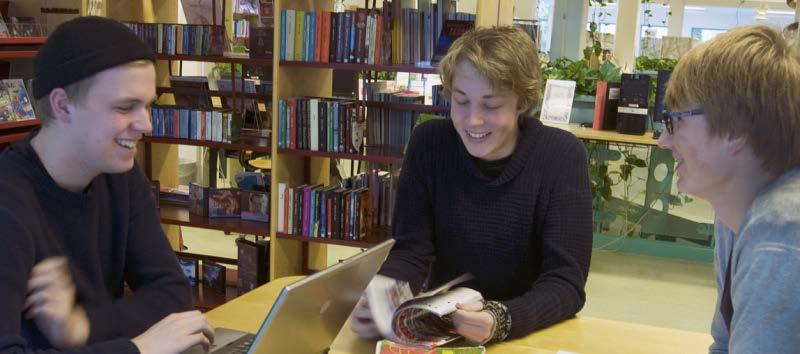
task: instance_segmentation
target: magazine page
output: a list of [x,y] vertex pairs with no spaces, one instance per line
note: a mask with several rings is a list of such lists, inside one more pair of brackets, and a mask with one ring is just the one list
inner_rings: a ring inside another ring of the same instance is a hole
[[400,353],[405,354],[485,354],[485,346],[479,346],[457,347],[437,348],[429,349],[405,346],[388,340],[381,340],[376,343],[376,347],[375,354],[396,354]]
[[481,294],[473,289],[465,288],[457,288],[450,291],[431,296],[419,297],[402,304],[395,312],[392,322],[392,329],[398,342],[408,345],[430,348],[440,346],[461,337],[454,332],[454,327],[448,315],[456,311],[456,303],[468,303],[482,300]]
[[365,296],[369,305],[370,311],[377,328],[384,338],[394,339],[392,331],[392,319],[396,310],[405,302],[413,298],[413,295],[407,282],[384,276],[378,274],[373,277],[365,291]]

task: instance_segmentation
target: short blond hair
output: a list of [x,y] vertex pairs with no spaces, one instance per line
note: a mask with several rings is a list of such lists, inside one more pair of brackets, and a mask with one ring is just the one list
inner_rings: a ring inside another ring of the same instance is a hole
[[[63,87],[64,91],[71,102],[77,105],[83,105],[90,90],[95,83],[97,78],[97,74],[90,76]],[[50,91],[46,95],[33,101],[33,103],[37,117],[41,120],[43,125],[48,124],[53,118],[53,111],[49,101]],[[146,60],[137,60],[120,65],[116,67],[139,67],[147,65],[153,65],[153,62]]]
[[679,62],[671,76],[665,98],[665,103],[670,109],[681,110],[696,105],[703,109],[709,124],[711,135],[719,137],[744,137],[755,154],[762,161],[764,170],[780,174],[800,164],[800,104],[796,103],[800,96],[800,55],[797,48],[787,41],[779,31],[765,26],[748,26],[737,28],[689,51]]
[[[524,115],[531,114],[541,101],[541,93],[540,89],[542,76],[538,58],[538,52],[534,43],[528,34],[523,30],[513,26],[494,26],[496,27],[474,29],[464,34],[454,42],[439,65],[439,71],[441,75],[444,96],[450,98],[452,94],[452,83],[458,63],[462,60],[466,60],[472,63],[480,74],[491,82],[494,89],[504,91],[509,91],[519,96],[518,109],[522,110]],[[520,124],[524,117],[520,116]]]

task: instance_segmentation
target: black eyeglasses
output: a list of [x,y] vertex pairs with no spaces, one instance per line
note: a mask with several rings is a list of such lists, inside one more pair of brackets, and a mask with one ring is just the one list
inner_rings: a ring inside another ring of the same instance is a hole
[[701,109],[694,109],[687,111],[668,111],[666,110],[662,112],[662,121],[668,133],[671,135],[674,133],[674,128],[673,119],[681,120],[685,117],[700,115],[704,115],[704,111]]

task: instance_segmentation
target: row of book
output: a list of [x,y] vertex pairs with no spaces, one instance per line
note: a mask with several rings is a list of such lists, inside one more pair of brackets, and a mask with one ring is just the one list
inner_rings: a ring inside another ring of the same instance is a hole
[[474,23],[474,15],[458,13],[450,13],[445,16],[439,5],[428,0],[419,0],[417,9],[409,8],[401,8],[401,0],[392,1],[384,0],[382,9],[373,9],[359,8],[355,11],[347,11],[338,13],[325,11],[310,12],[288,9],[281,11],[281,34],[280,38],[281,60],[294,61],[356,63],[379,64],[413,64],[430,61],[433,55],[438,37],[445,19],[471,19]]
[[22,79],[6,79],[0,81],[0,122],[27,120],[36,118],[32,103],[27,92],[25,85]]
[[[367,141],[370,146],[380,146],[394,148],[402,148],[407,144],[414,126],[421,113],[410,110],[404,110],[376,107],[367,107]],[[386,87],[385,82],[378,81],[365,85],[366,96],[368,100],[381,102],[424,105],[424,96],[416,91],[398,90]]]
[[278,184],[278,213],[277,228],[278,232],[309,237],[359,241],[363,240],[375,225],[390,226],[397,180],[387,171],[370,170],[372,171],[358,175],[339,185],[324,186],[320,184],[303,184],[291,187],[284,183]]
[[233,32],[234,37],[239,38],[245,38],[250,36],[250,20],[246,19],[239,19],[233,20]]
[[152,106],[151,111],[151,120],[153,128],[151,135],[155,137],[166,137],[204,141],[223,142],[231,143],[233,137],[238,136],[239,122],[232,113],[228,112],[186,109],[169,106]]
[[269,192],[264,191],[248,190],[236,188],[211,188],[194,183],[191,183],[189,187],[189,213],[196,215],[211,218],[238,218],[245,220],[268,222],[270,213]]
[[357,107],[354,101],[348,100],[313,98],[298,97],[285,100],[278,100],[278,148],[301,149],[315,151],[350,153],[357,153],[361,144],[359,137],[363,137],[363,123],[359,122]]
[[126,22],[125,24],[154,50],[157,54],[179,55],[222,55],[228,48],[225,26],[200,25]]
[[432,100],[432,104],[435,106],[446,107],[450,107],[450,102],[443,94],[443,85],[432,85],[432,95],[431,93]]

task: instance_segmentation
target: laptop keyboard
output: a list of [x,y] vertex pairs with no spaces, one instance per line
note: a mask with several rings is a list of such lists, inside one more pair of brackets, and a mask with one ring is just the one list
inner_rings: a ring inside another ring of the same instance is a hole
[[253,342],[254,336],[249,335],[235,341],[224,347],[212,353],[216,354],[242,354],[247,353],[249,349]]

